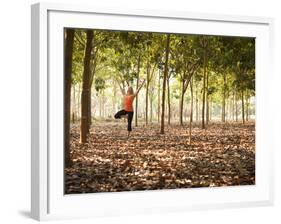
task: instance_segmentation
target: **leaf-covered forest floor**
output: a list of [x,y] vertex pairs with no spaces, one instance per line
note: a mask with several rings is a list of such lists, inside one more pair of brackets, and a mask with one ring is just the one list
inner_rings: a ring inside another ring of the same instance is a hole
[[245,124],[237,123],[229,123],[225,124],[219,123],[210,124],[205,131],[197,125],[192,130],[192,142],[189,146],[188,128],[177,125],[166,126],[164,135],[159,134],[160,127],[156,124],[146,127],[141,124],[133,129],[131,136],[127,139],[126,123],[119,120],[118,122],[96,123],[92,125],[89,138],[89,143],[83,145],[79,144],[79,126],[72,126],[71,131],[71,156],[74,166],[65,169],[65,194],[76,193],[109,192],[140,190],[165,189],[201,187],[208,187],[242,185],[255,185],[255,126],[253,122]]

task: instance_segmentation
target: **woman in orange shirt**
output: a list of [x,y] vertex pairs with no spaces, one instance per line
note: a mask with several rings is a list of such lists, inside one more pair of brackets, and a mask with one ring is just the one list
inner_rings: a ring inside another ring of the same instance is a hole
[[124,89],[121,88],[121,89],[123,96],[123,109],[117,112],[114,117],[116,118],[114,119],[119,119],[123,116],[126,115],[128,115],[127,119],[128,123],[127,129],[128,131],[128,138],[132,130],[132,126],[133,114],[134,114],[133,109],[133,102],[135,97],[143,86],[145,80],[144,79],[135,93],[134,92],[132,87],[128,87],[128,89],[126,95]]

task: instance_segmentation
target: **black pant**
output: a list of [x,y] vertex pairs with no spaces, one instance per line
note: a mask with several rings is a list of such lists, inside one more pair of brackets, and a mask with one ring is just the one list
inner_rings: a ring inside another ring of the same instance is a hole
[[128,114],[128,120],[127,118],[128,124],[127,129],[129,132],[132,131],[132,124],[133,116],[134,112],[132,112],[124,110],[121,110],[117,112],[114,117],[116,118],[114,119],[120,119],[121,117],[122,116]]

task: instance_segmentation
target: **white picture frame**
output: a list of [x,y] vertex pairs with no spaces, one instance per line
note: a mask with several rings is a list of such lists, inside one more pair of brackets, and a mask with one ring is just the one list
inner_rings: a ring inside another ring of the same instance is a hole
[[[176,212],[199,209],[258,206],[273,205],[273,149],[269,134],[266,130],[270,129],[270,113],[266,106],[270,102],[265,91],[270,91],[272,72],[273,27],[274,21],[270,18],[224,15],[204,14],[200,13],[159,11],[151,10],[135,10],[99,8],[92,6],[86,6],[42,3],[32,4],[32,111],[32,122],[31,175],[32,179],[31,188],[31,214],[34,219],[43,220],[90,217],[162,212]],[[256,184],[252,186],[243,186],[191,189],[162,190],[139,192],[129,192],[69,195],[63,195],[63,71],[63,27],[91,28],[145,31],[157,31],[161,32],[248,36],[256,38]]]

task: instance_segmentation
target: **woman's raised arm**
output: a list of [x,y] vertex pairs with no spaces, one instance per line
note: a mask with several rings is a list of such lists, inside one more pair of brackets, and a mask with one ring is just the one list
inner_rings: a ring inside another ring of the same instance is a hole
[[121,87],[120,83],[117,84],[119,85],[122,95],[124,96],[126,94],[124,88]]

